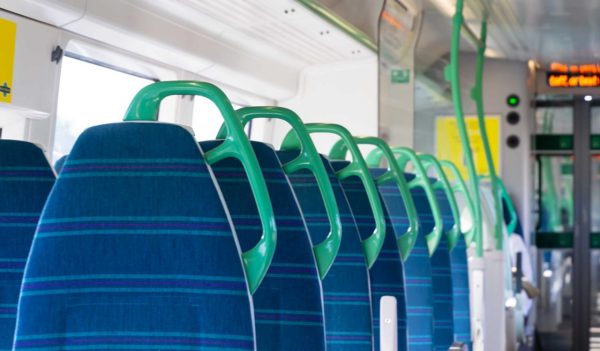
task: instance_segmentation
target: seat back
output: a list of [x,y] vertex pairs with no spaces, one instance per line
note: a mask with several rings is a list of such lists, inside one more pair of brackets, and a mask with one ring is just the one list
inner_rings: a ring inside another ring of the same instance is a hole
[[[374,338],[375,351],[380,349],[379,339],[380,329],[379,309],[380,301],[383,296],[394,296],[397,301],[398,350],[408,350],[407,339],[406,309],[404,275],[401,256],[397,246],[394,228],[394,223],[407,227],[407,218],[392,216],[384,205],[384,212],[386,227],[386,234],[381,252],[369,270],[370,277]],[[363,239],[372,233],[375,225],[375,220],[363,185],[358,177],[349,177],[342,181],[342,185],[355,218],[359,233]],[[349,163],[345,161],[331,161],[333,168],[337,171],[346,167]]]
[[[321,156],[322,161],[326,169],[335,194],[342,223],[342,241],[336,258],[328,273],[322,280],[324,298],[327,345],[328,350],[351,351],[370,351],[373,347],[373,338],[371,320],[371,304],[368,269],[353,214],[347,199],[331,165],[327,159]],[[322,242],[328,233],[329,227],[327,215],[316,180],[312,173],[306,170],[288,175],[301,208],[313,243]],[[287,163],[296,157],[297,151],[279,151],[278,155],[282,163]]]
[[454,332],[453,303],[454,297],[453,292],[452,269],[449,246],[449,241],[447,235],[453,228],[455,224],[451,208],[444,189],[439,188],[435,190],[436,197],[442,214],[444,235],[443,234],[437,248],[431,258],[433,285],[434,307],[434,338],[435,350],[447,350],[454,340]]
[[32,143],[14,140],[0,140],[0,350],[6,350],[11,349],[15,328],[15,323],[21,283],[25,266],[38,220],[47,198],[55,181],[55,176],[42,150]]
[[192,135],[182,127],[170,124],[126,122],[97,126],[88,129],[78,138],[49,198],[36,232],[22,287],[15,350],[43,347],[62,349],[75,347],[101,349],[128,348],[148,349],[159,347],[164,349],[197,348],[254,350],[251,305],[238,245],[214,180]]
[[[424,234],[430,231],[431,227],[424,226],[419,215],[420,231],[410,255],[404,261],[404,279],[406,299],[406,311],[408,335],[409,350],[432,350],[433,341],[433,304],[431,274],[427,244]],[[392,221],[395,232],[400,236],[408,230],[406,210],[396,183],[392,180],[378,185],[381,195],[391,218],[396,219]],[[372,169],[374,176],[380,176],[385,173],[387,169]],[[417,211],[420,210],[414,197],[415,190],[411,190]],[[415,176],[406,174],[407,181],[412,180]]]
[[[467,256],[467,247],[466,240],[469,231],[472,232],[472,228],[464,231],[459,220],[461,211],[458,206],[456,197],[457,193],[462,196],[466,208],[472,215],[473,209],[473,204],[465,183],[457,167],[449,161],[437,161],[432,155],[421,155],[436,172],[439,178],[438,185],[439,203],[444,213],[446,231],[453,230],[453,234],[448,236],[450,243],[450,258],[452,287],[453,323],[454,341],[461,343],[470,349],[472,345],[470,317],[469,274]],[[454,184],[449,183],[448,174],[455,178]],[[440,190],[444,190],[445,196],[442,197]]]
[[56,174],[59,174],[61,171],[68,156],[69,155],[65,155],[61,157],[54,163],[54,169]]
[[[295,195],[281,164],[273,148],[264,143],[252,142],[252,146],[256,155],[265,178],[273,206],[277,231],[278,243],[271,266],[260,286],[253,295],[255,313],[257,349],[262,351],[297,350],[313,350],[317,351],[326,349],[321,285],[312,248],[312,243]],[[249,184],[244,173],[243,166],[236,160],[228,159],[213,164],[213,170],[227,204],[243,250],[247,249],[259,239],[261,226],[255,201],[251,194]],[[220,145],[222,141],[207,141],[200,143],[202,149],[208,151]]]
[[467,247],[465,238],[462,234],[458,239],[454,247],[450,252],[451,273],[452,277],[453,317],[453,324],[454,340],[463,343],[470,349],[472,344],[470,313],[469,276],[467,256]]

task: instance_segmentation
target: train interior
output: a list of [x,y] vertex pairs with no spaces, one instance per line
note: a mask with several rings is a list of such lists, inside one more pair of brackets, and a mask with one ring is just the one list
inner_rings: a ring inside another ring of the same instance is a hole
[[434,350],[525,351],[600,350],[600,46],[599,1],[583,0],[0,0],[0,351],[87,350],[430,351]]

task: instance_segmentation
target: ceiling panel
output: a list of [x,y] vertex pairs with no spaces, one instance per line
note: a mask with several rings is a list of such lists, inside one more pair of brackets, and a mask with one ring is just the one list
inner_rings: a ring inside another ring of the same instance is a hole
[[205,0],[175,0],[165,1],[143,0],[131,0],[147,9],[175,21],[184,27],[208,34],[243,51],[263,56],[273,56],[299,68],[309,65],[330,63],[341,61],[372,57],[373,53],[359,43],[294,0],[229,0],[225,1]]
[[[553,61],[563,61],[569,63],[576,63],[597,61],[600,57],[600,1],[596,0],[465,0],[465,12],[468,24],[474,29],[481,20],[481,9],[483,4],[489,11],[489,39],[488,46],[491,50],[488,54],[499,57],[522,60],[534,59],[544,64]],[[441,13],[449,20],[455,4],[455,0],[424,0],[424,9]]]

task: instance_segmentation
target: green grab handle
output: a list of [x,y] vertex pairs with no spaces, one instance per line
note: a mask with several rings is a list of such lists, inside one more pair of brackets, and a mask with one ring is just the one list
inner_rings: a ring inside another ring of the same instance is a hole
[[475,223],[474,219],[475,213],[474,204],[463,177],[458,169],[455,164],[450,161],[446,160],[442,160],[440,163],[447,177],[449,171],[453,175],[456,180],[452,187],[455,194],[461,194],[466,202],[466,207],[473,222],[473,223],[470,229],[464,233],[461,226],[460,230],[463,234],[465,238],[466,243],[470,246],[474,242],[475,238]]
[[213,164],[226,158],[237,158],[243,165],[246,173],[256,202],[263,230],[262,236],[257,245],[242,254],[242,258],[248,282],[250,292],[254,293],[264,278],[271,263],[276,248],[277,234],[272,206],[263,175],[251,145],[245,134],[243,127],[226,95],[217,87],[209,83],[193,81],[165,81],[151,84],[141,89],[133,99],[125,115],[124,121],[155,121],[161,100],[172,95],[196,95],[208,98],[217,106],[223,117],[227,128],[227,135],[222,144],[204,154],[207,164]]
[[[408,162],[411,162],[416,172],[415,177],[411,182],[411,188],[419,186],[424,190],[430,206],[434,220],[434,227],[430,233],[426,234],[426,237],[431,256],[433,254],[443,234],[443,219],[440,206],[434,191],[435,189],[428,176],[427,169],[415,151],[406,147],[394,147],[392,150],[396,156],[397,161],[400,167],[404,170],[406,169]],[[432,247],[433,243],[435,243],[435,247]]]
[[460,216],[453,189],[446,175],[443,170],[439,160],[430,154],[422,154],[418,155],[425,165],[426,170],[433,169],[438,179],[434,186],[437,189],[443,190],[449,203],[454,224],[450,231],[446,233],[449,245],[449,250],[452,251],[457,244],[460,234]]
[[[283,169],[288,175],[304,169],[310,171],[316,179],[326,210],[331,230],[321,243],[314,245],[313,250],[316,260],[320,278],[324,279],[333,264],[339,250],[342,238],[342,231],[341,218],[332,184],[318,152],[304,124],[298,115],[291,110],[281,107],[244,107],[236,111],[244,127],[251,120],[259,118],[272,118],[285,121],[292,127],[299,139],[300,143],[299,155],[294,159],[283,165]],[[223,138],[226,133],[225,126],[222,126],[216,138]]]
[[[403,173],[409,162],[413,164],[415,174],[415,178],[408,183],[409,189],[421,187],[424,191],[431,208],[434,219],[434,227],[431,232],[425,235],[430,255],[433,255],[441,237],[443,230],[443,222],[440,207],[434,192],[433,187],[428,177],[427,172],[417,154],[414,150],[406,147],[392,147],[392,151],[395,158],[395,162]],[[375,166],[380,164],[382,155],[380,151],[376,149],[371,152],[367,158],[370,165]]]
[[511,197],[507,190],[503,181],[499,179],[497,179],[498,184],[500,189],[501,195],[504,200],[506,204],[510,219],[509,223],[507,225],[507,232],[509,236],[514,233],[518,223],[518,215]]
[[[362,241],[362,245],[368,266],[370,269],[377,259],[383,246],[386,230],[385,216],[377,188],[373,179],[370,174],[368,167],[361,153],[352,136],[348,130],[342,126],[336,124],[314,123],[304,124],[309,134],[316,133],[322,133],[333,134],[337,136],[346,143],[352,157],[350,164],[337,172],[336,175],[338,179],[343,180],[349,177],[354,176],[358,177],[361,181],[366,191],[369,202],[375,221],[375,228],[370,236]],[[300,141],[297,134],[292,130],[285,136],[281,146],[282,149],[296,149],[300,147]]]
[[[381,156],[385,157],[388,163],[388,171],[374,180],[378,184],[382,184],[391,181],[396,183],[406,210],[409,221],[409,226],[406,232],[396,238],[397,243],[402,258],[405,262],[409,257],[411,252],[416,242],[420,228],[417,211],[407,182],[401,169],[397,165],[393,154],[389,146],[383,139],[376,137],[354,137],[356,145],[370,145],[375,147],[375,151],[379,152]],[[338,141],[331,149],[330,155],[336,155],[341,156],[347,154],[347,147]],[[379,163],[372,166],[378,167]],[[368,160],[366,165],[370,166]]]
[[[354,137],[354,140],[357,145],[370,145],[375,147],[386,159],[388,163],[388,171],[374,180],[378,185],[390,181],[394,181],[399,189],[407,214],[409,221],[409,226],[406,232],[397,238],[398,245],[403,261],[407,260],[416,242],[420,228],[417,211],[406,180],[402,171],[397,165],[393,154],[389,146],[383,139],[376,137]],[[330,151],[330,155],[336,155],[339,157],[345,157],[348,149],[343,143],[337,142]]]
[[450,63],[445,69],[445,78],[450,82],[452,99],[455,111],[458,130],[464,156],[466,167],[469,175],[469,179],[472,195],[474,214],[473,220],[474,224],[474,234],[477,257],[483,257],[483,249],[482,214],[479,190],[479,183],[468,133],[467,131],[463,108],[460,83],[460,72],[459,61],[461,34],[461,29],[464,22],[463,12],[464,0],[456,0],[456,12],[453,17],[453,24],[451,38]]

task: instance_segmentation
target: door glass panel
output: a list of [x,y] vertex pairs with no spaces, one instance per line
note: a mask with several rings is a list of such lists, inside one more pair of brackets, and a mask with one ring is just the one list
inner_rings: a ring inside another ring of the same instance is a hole
[[536,182],[538,211],[537,216],[537,232],[555,233],[562,232],[573,232],[573,160],[571,156],[545,156],[538,156],[538,166],[536,170]]
[[[591,191],[591,206],[590,217],[591,233],[600,233],[600,177],[600,155],[594,155],[591,160],[591,185],[590,189]],[[600,246],[596,247],[600,249]]]
[[573,108],[569,106],[564,106],[562,107],[539,107],[535,109],[536,125],[536,134],[573,134]]
[[572,250],[539,250],[539,273],[538,285],[541,294],[537,301],[537,310],[536,327],[538,334],[537,341],[543,350],[565,351],[572,350],[572,310],[573,290],[572,286],[573,278],[573,255]]
[[591,295],[590,297],[591,301],[590,308],[591,306],[590,327],[590,350],[600,350],[600,250],[591,250],[591,278],[590,282],[591,290]]
[[574,227],[573,198],[573,157],[569,155],[538,155],[535,173],[535,183],[537,206],[536,244],[539,248],[538,255],[538,277],[537,286],[540,290],[537,306],[536,328],[538,333],[538,340],[542,350],[566,351],[572,349],[573,259],[573,231]]
[[[591,248],[590,253],[590,286],[591,290],[590,299],[590,350],[600,350],[600,249],[600,213],[598,213],[600,209],[600,155],[597,154],[592,156],[591,161],[590,196],[591,200],[590,209],[590,227],[591,237],[590,244]],[[591,134],[600,134],[600,108],[596,107],[591,109]]]
[[591,134],[600,134],[600,108],[596,107],[595,107],[591,109]]

